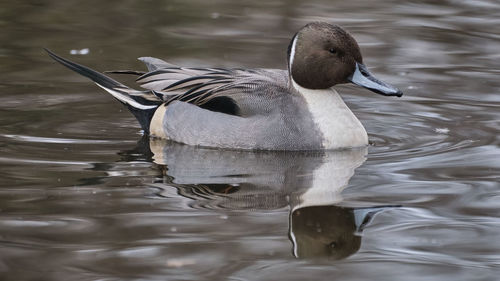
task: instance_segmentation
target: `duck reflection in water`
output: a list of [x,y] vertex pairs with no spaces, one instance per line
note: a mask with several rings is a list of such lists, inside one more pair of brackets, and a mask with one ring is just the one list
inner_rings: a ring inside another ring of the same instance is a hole
[[370,221],[376,213],[385,209],[390,208],[390,206],[385,206],[370,208],[351,208],[332,205],[330,206],[310,206],[296,209],[290,212],[290,227],[289,235],[293,245],[293,252],[294,256],[302,258],[312,258],[325,257],[336,260],[345,258],[355,253],[359,250],[361,243],[361,233],[363,229]]
[[235,151],[193,147],[160,140],[150,139],[149,143],[153,159],[162,173],[161,179],[153,185],[160,191],[156,195],[161,197],[163,192],[167,192],[174,186],[180,195],[195,200],[195,204],[208,208],[238,210],[269,210],[290,208],[289,219],[289,237],[293,246],[293,256],[300,258],[318,258],[343,259],[357,252],[361,244],[361,232],[377,212],[392,207],[385,206],[361,208],[353,208],[338,206],[342,201],[341,191],[347,186],[349,180],[354,174],[354,170],[366,160],[367,148],[336,151],[293,152],[263,152]]

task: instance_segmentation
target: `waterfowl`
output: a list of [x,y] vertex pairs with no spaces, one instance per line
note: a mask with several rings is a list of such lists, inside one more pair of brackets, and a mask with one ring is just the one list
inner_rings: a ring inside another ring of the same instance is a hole
[[288,70],[265,69],[180,67],[156,58],[146,57],[138,58],[146,64],[148,71],[114,71],[110,73],[123,73],[139,75],[137,82],[144,90],[135,90],[101,73],[63,58],[46,49],[51,57],[65,66],[90,79],[125,105],[136,117],[145,133],[153,137],[163,138],[190,145],[236,149],[263,150],[314,150],[335,149],[366,146],[369,142],[366,130],[332,87],[344,83],[353,83],[385,96],[403,96],[400,90],[375,78],[363,63],[359,46],[353,37],[339,26],[321,22],[312,22],[300,29],[292,38],[288,48]]

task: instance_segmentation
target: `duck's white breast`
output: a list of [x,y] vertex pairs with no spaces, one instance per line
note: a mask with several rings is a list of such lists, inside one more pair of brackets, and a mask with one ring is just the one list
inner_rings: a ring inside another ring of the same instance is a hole
[[303,96],[306,101],[308,109],[312,116],[314,122],[321,132],[323,136],[322,144],[325,149],[334,149],[364,146],[368,144],[368,137],[365,129],[361,123],[344,102],[340,96],[333,88],[321,90],[312,90],[301,87],[296,82],[292,80],[293,85],[298,92]]

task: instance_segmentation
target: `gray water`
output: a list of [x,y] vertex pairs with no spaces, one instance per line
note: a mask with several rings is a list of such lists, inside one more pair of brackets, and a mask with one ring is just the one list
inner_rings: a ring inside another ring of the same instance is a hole
[[[500,183],[500,94],[500,4],[494,0],[401,1],[89,1],[20,1],[0,2],[0,280],[498,280],[500,271]],[[340,24],[352,33],[361,46],[365,62],[375,74],[402,89],[406,95],[399,99],[380,96],[353,86],[336,87],[367,129],[372,144],[366,149],[331,152],[285,153],[258,153],[204,149],[143,138],[138,124],[129,112],[95,85],[52,61],[43,51],[43,47],[98,70],[144,69],[136,57],[153,55],[184,66],[262,67],[285,68],[287,42],[298,28],[315,19]]]

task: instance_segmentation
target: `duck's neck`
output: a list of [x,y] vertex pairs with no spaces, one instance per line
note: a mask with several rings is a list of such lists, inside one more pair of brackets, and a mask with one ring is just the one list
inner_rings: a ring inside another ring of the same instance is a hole
[[313,120],[317,127],[321,132],[323,137],[322,144],[325,149],[334,149],[366,146],[368,143],[368,137],[364,127],[344,102],[340,96],[333,88],[317,90],[309,89],[300,86],[291,78],[292,87],[306,100],[308,109],[312,116]]

